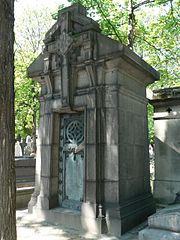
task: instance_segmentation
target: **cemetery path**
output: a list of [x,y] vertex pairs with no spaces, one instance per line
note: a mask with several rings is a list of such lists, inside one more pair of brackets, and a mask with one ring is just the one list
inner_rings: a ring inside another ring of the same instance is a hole
[[44,240],[88,240],[86,239],[93,240],[119,240],[117,239],[124,240],[138,240],[138,231],[145,227],[144,226],[144,225],[139,226],[135,228],[120,238],[112,237],[114,236],[102,235],[97,237],[92,235],[82,234],[75,230],[71,229],[66,229],[64,228],[60,225],[53,225],[41,220],[36,218],[32,215],[28,214],[27,210],[18,210],[17,212],[16,210],[17,220],[17,240],[39,240],[43,239]]

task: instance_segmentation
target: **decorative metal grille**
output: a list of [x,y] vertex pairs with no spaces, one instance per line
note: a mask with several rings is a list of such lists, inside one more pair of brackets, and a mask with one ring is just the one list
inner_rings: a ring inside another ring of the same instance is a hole
[[71,121],[68,125],[66,130],[66,134],[67,138],[70,143],[79,144],[83,142],[84,138],[84,127],[82,121],[76,120]]

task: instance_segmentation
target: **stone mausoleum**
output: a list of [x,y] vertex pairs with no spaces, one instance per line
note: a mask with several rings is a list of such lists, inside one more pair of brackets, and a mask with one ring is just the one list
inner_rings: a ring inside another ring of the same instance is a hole
[[145,219],[154,212],[155,208],[150,188],[147,128],[147,113],[146,86],[159,78],[159,74],[150,66],[126,46],[101,34],[98,24],[86,15],[86,9],[78,3],[59,11],[57,21],[47,33],[44,41],[45,47],[43,51],[28,68],[28,75],[41,84],[39,131],[36,170],[36,186],[29,205],[29,211],[56,223],[93,233],[109,232],[119,236]]

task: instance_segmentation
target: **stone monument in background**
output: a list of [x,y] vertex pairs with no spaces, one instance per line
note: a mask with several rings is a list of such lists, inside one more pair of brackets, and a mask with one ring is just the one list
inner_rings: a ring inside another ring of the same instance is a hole
[[161,89],[153,91],[153,95],[150,102],[154,107],[154,119],[155,141],[155,170],[154,193],[154,197],[157,203],[161,206],[165,207],[153,215],[148,218],[148,228],[145,229],[139,232],[139,240],[153,240],[158,239],[179,240],[180,238],[180,173],[179,175],[180,169],[180,88],[178,87],[171,88]]
[[180,195],[180,139],[180,88],[172,88],[162,89],[154,91],[153,98],[150,103],[154,106],[154,115],[155,137],[155,173],[154,192],[154,196],[157,201],[162,204],[169,204],[174,202],[176,198],[176,194]]
[[131,228],[144,220],[155,211],[155,207],[150,189],[147,126],[147,113],[146,86],[159,78],[159,74],[150,66],[127,47],[101,34],[98,24],[86,15],[86,9],[78,3],[59,11],[58,20],[47,33],[44,40],[45,46],[44,50],[30,66],[27,74],[41,85],[39,131],[38,141],[36,171],[36,186],[29,205],[29,211],[36,213],[39,217],[43,217],[50,221],[69,227],[97,233],[108,232],[119,236]]

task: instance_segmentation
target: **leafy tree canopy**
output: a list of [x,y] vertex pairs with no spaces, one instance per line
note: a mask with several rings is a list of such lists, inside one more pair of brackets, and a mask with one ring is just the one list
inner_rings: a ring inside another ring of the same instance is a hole
[[27,78],[27,69],[28,67],[42,50],[43,43],[43,39],[45,34],[52,25],[53,21],[50,10],[44,8],[40,10],[33,10],[29,8],[24,11],[24,12],[21,18],[16,22],[15,29],[15,117],[16,115],[15,123],[15,127],[16,137],[20,137],[24,138],[28,135],[32,135],[33,129],[36,125],[38,114],[39,106],[38,102],[39,88],[38,84],[32,81],[32,79]]
[[79,2],[87,7],[89,15],[97,20],[99,23],[103,33],[114,39],[118,40],[124,44],[128,45],[128,38],[130,33],[132,36],[133,46],[133,50],[146,61],[154,67],[160,72],[161,76],[160,80],[151,86],[152,89],[165,87],[180,86],[179,76],[180,74],[178,66],[179,44],[180,19],[179,10],[180,5],[179,1],[175,0],[126,0],[122,1],[116,0],[69,0],[69,2],[74,3]]

